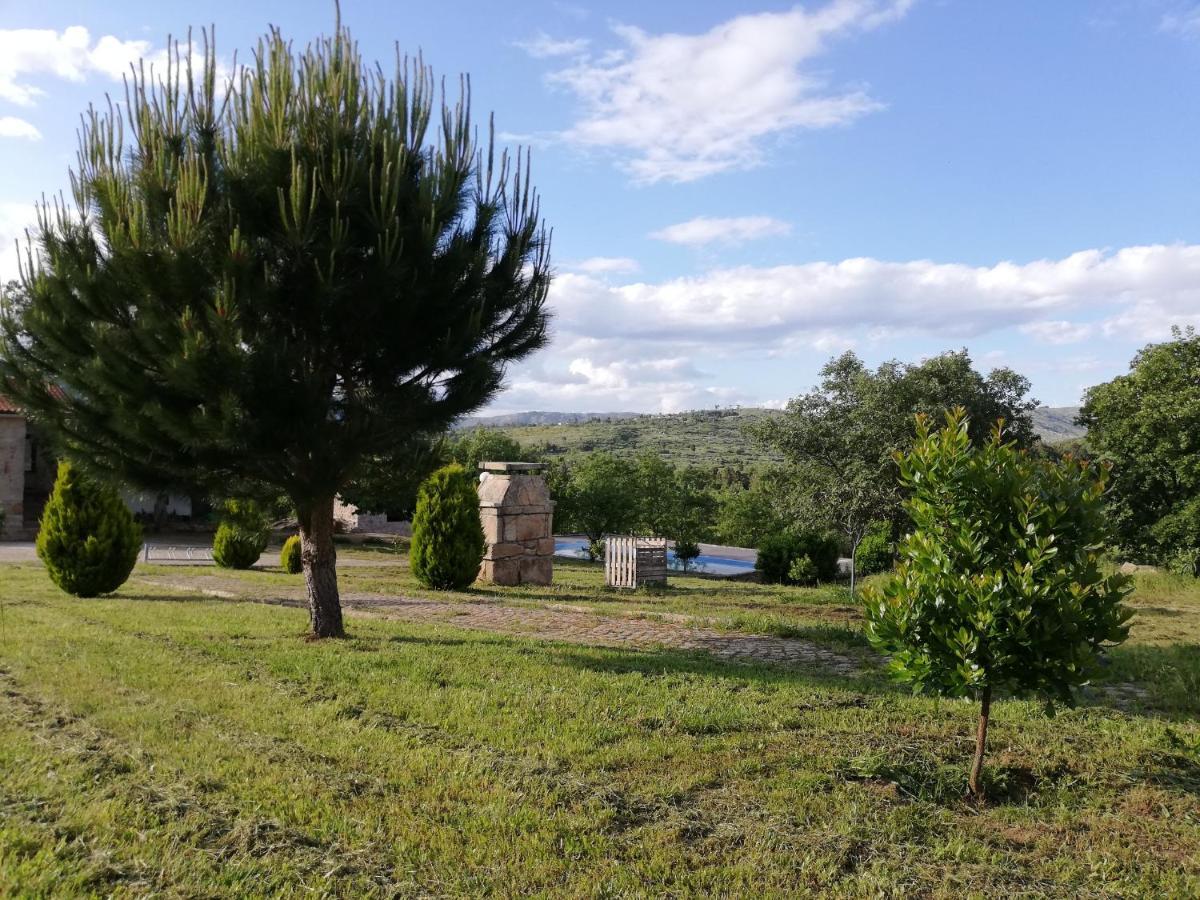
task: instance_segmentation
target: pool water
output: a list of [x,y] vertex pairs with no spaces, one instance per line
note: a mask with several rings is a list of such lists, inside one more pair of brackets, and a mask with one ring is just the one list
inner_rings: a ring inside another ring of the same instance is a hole
[[[688,572],[716,575],[733,575],[744,574],[754,570],[754,562],[712,555],[702,554],[690,563]],[[555,555],[563,557],[587,559],[587,541],[582,538],[573,538],[555,537]],[[668,567],[676,571],[682,571],[682,565],[675,559],[673,551],[668,548]]]

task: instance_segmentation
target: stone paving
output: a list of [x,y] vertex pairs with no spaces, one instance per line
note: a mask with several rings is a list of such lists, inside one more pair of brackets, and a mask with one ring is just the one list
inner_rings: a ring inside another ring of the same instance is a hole
[[[848,677],[864,670],[862,661],[801,639],[724,632],[682,622],[618,616],[605,616],[558,607],[509,606],[497,601],[457,602],[366,593],[344,592],[341,599],[348,614],[417,622],[441,622],[462,628],[594,646],[642,649],[664,648],[705,653],[733,662],[758,663],[813,669]],[[303,588],[275,590],[272,597],[256,597],[246,590],[245,581],[217,576],[195,576],[183,580],[165,576],[142,576],[139,580],[157,586],[196,592],[228,600],[250,600],[287,605],[304,605]]]

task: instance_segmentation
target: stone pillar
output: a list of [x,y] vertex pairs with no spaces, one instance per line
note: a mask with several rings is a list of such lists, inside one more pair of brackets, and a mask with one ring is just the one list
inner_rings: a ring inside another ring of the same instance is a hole
[[26,422],[23,415],[0,413],[0,507],[4,512],[4,520],[0,528],[0,539],[13,539],[21,537],[23,530],[26,447]]
[[486,543],[486,548],[479,579],[501,585],[533,584],[547,585],[551,584],[554,543],[552,531],[553,504],[541,472],[541,464],[505,462],[483,462],[479,486],[480,512]]

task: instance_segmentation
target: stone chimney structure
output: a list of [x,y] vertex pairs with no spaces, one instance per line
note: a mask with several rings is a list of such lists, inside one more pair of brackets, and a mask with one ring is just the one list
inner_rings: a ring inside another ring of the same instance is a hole
[[541,472],[542,464],[510,462],[483,462],[479,486],[480,512],[486,543],[479,579],[501,585],[535,584],[548,586],[551,582],[554,547],[552,528],[553,503]]

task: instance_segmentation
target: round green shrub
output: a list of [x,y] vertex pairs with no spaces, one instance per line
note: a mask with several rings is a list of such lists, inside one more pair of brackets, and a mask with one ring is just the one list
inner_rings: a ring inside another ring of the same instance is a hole
[[787,582],[792,561],[799,555],[799,545],[797,537],[790,533],[778,533],[767,536],[760,541],[755,567],[759,571],[761,579],[764,583],[781,584]]
[[126,581],[136,562],[142,543],[142,534],[130,511],[113,488],[87,478],[67,462],[60,462],[52,495],[44,510],[36,543],[37,554],[43,562],[52,581],[64,591],[79,597],[91,597],[114,591]]
[[298,574],[302,571],[301,542],[298,536],[294,535],[286,538],[281,551],[281,566],[286,573],[293,574]]
[[870,526],[860,542],[855,554],[856,574],[867,575],[891,570],[894,562],[890,525],[886,522],[876,522]]
[[464,589],[476,580],[485,550],[485,541],[478,506],[479,501],[475,480],[461,465],[453,464],[434,471],[420,487],[413,519],[410,558],[413,573],[422,584],[433,589]]
[[223,504],[222,520],[214,537],[213,550],[214,561],[219,567],[234,569],[248,569],[256,563],[266,548],[270,538],[270,526],[266,514],[258,504],[251,500],[230,499]]
[[756,564],[757,569],[763,582],[781,584],[799,583],[792,577],[792,566],[800,558],[807,557],[815,575],[814,581],[831,581],[838,575],[839,544],[833,536],[816,532],[799,533],[783,533],[768,536],[760,542]]
[[789,581],[795,584],[805,586],[811,586],[816,584],[818,580],[817,573],[817,568],[809,556],[803,555],[793,560],[789,568]]

